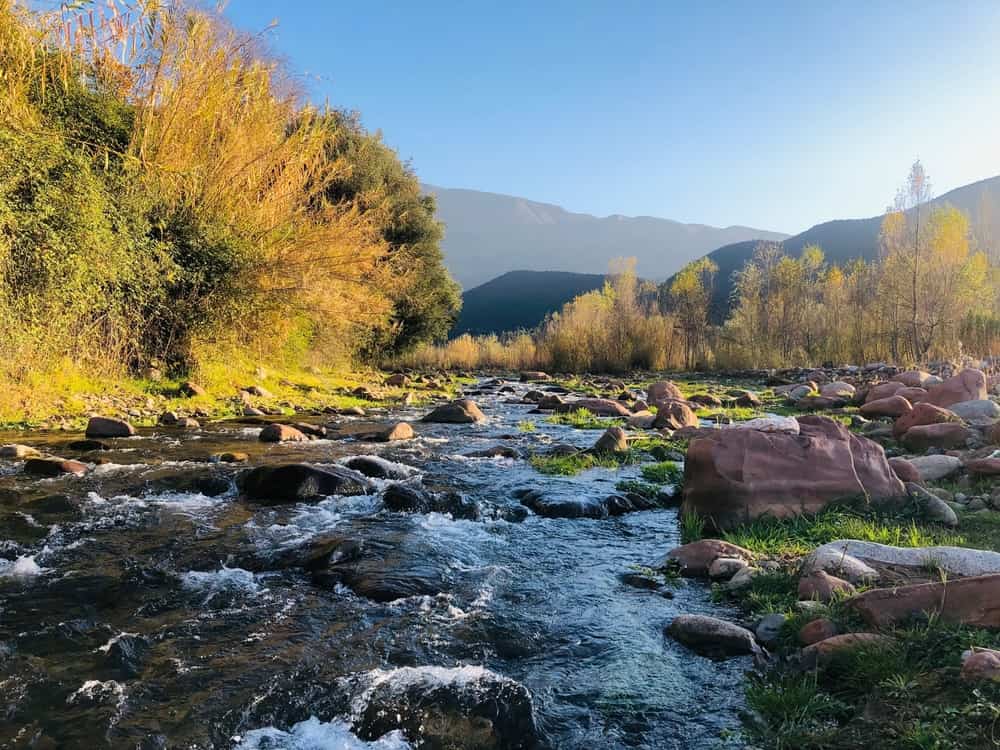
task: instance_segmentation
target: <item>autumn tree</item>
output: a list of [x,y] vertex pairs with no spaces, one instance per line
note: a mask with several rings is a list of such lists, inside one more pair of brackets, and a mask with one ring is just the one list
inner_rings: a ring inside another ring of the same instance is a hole
[[684,335],[685,359],[688,368],[693,368],[702,358],[705,353],[706,336],[708,328],[714,281],[718,266],[707,256],[687,264],[675,277],[669,289],[670,306],[677,316],[677,324]]

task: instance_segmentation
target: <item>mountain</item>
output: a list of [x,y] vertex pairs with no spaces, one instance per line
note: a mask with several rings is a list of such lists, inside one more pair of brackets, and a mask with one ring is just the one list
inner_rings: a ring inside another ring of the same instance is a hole
[[459,318],[451,332],[453,337],[466,333],[479,334],[535,328],[549,312],[556,311],[577,295],[602,287],[605,279],[604,274],[584,274],[555,271],[530,271],[520,270],[506,273],[486,283],[466,291],[463,295],[463,306]]
[[[804,247],[815,244],[822,248],[829,263],[842,265],[856,258],[871,260],[877,257],[879,246],[879,236],[883,215],[862,219],[834,220],[819,224],[782,242],[785,252],[791,255],[799,255]],[[982,246],[987,245],[987,238],[1000,238],[1000,175],[955,189],[923,205],[922,211],[929,206],[952,205],[969,215],[974,235]],[[718,265],[713,300],[714,317],[720,322],[728,311],[733,285],[733,275],[742,268],[751,257],[757,245],[757,241],[742,241],[720,247],[707,255]]]
[[443,246],[446,264],[452,275],[467,290],[515,269],[542,271],[552,270],[601,275],[607,272],[609,259],[621,256],[637,257],[637,274],[643,278],[664,279],[688,262],[726,244],[755,239],[778,240],[786,238],[784,234],[740,226],[720,228],[650,217],[596,216],[570,212],[558,206],[505,195],[461,189],[449,189],[424,184],[425,192],[435,195],[437,200],[437,217],[447,225]]

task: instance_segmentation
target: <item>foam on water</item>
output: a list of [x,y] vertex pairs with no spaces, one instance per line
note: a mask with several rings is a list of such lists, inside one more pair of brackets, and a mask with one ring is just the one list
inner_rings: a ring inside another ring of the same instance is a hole
[[19,579],[30,579],[39,576],[45,571],[37,564],[35,556],[22,556],[13,561],[0,560],[0,577],[5,577]]
[[407,750],[411,747],[405,740],[401,732],[394,731],[372,742],[363,741],[350,731],[349,725],[341,721],[322,722],[315,716],[307,720],[294,725],[289,731],[284,731],[271,727],[254,730],[233,738],[236,743],[235,750]]
[[240,568],[230,568],[223,565],[219,571],[188,571],[181,576],[181,582],[183,587],[189,590],[204,592],[206,596],[204,603],[208,603],[216,596],[221,594],[242,593],[249,595],[256,595],[264,589],[258,577],[250,571]]

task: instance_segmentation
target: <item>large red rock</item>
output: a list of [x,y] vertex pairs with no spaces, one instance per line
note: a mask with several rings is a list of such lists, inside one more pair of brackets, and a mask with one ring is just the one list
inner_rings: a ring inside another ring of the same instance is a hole
[[924,388],[914,387],[906,387],[897,391],[894,395],[906,398],[912,405],[926,400],[927,392]]
[[809,622],[800,629],[798,633],[798,640],[802,645],[807,646],[833,637],[837,635],[839,631],[835,623],[827,618],[819,618]]
[[800,600],[813,600],[828,603],[838,596],[854,594],[857,589],[849,582],[829,574],[822,570],[816,570],[808,575],[801,578],[798,587],[798,596]]
[[966,461],[965,468],[969,473],[980,476],[1000,476],[1000,458],[995,458],[987,457],[985,458],[977,459]]
[[720,558],[734,558],[748,561],[752,560],[752,553],[748,550],[734,544],[718,539],[703,539],[674,548],[667,554],[661,565],[665,567],[672,565],[678,565],[681,575],[688,577],[706,577],[713,562]]
[[557,405],[554,410],[559,413],[566,413],[575,411],[579,409],[584,409],[597,416],[624,417],[630,416],[632,412],[621,403],[612,399],[594,398],[584,398],[568,402]]
[[988,394],[986,376],[981,370],[968,369],[928,389],[927,402],[944,407],[964,401],[988,399]]
[[891,637],[876,633],[848,633],[830,637],[811,644],[802,650],[802,662],[804,666],[814,666],[827,663],[838,654],[853,650],[862,649],[880,650],[895,643]]
[[910,451],[918,452],[933,447],[944,449],[961,448],[965,447],[967,439],[972,436],[972,432],[961,423],[949,422],[936,424],[920,425],[908,429],[901,439],[901,443]]
[[894,382],[887,382],[870,386],[865,397],[865,403],[879,400],[893,396],[896,392],[905,387],[902,383]]
[[903,483],[912,482],[919,484],[923,484],[923,480],[918,469],[909,461],[901,457],[893,457],[888,459],[888,463],[897,476]]
[[647,389],[647,394],[649,403],[653,403],[664,400],[684,400],[684,396],[678,387],[672,381],[661,381],[651,384]]
[[687,427],[699,427],[700,421],[692,409],[685,403],[681,401],[662,401],[657,404],[657,413],[653,426],[657,429],[667,428],[673,430],[677,430]]
[[943,622],[993,629],[1000,629],[1000,573],[996,573],[940,582],[917,584],[886,589],[872,589],[847,600],[846,605],[855,611],[872,627],[888,627],[904,621],[912,616],[924,613],[937,615]]
[[929,403],[916,403],[911,410],[897,418],[893,426],[893,434],[897,439],[901,437],[910,429],[916,426],[960,421],[957,415],[946,409]]
[[908,400],[898,395],[894,395],[880,399],[868,401],[860,407],[860,411],[861,415],[869,418],[878,417],[899,417],[905,414],[911,410],[912,406]]
[[840,422],[821,416],[798,417],[800,434],[770,433],[754,430],[706,430],[690,442],[685,463],[683,511],[696,513],[716,528],[729,528],[765,515],[781,518],[820,511],[834,501],[865,496],[874,502],[904,497],[906,488],[888,465],[883,448],[869,439],[852,434]]
[[922,370],[910,370],[896,375],[893,380],[911,388],[923,388],[928,379],[932,377],[930,373]]
[[963,654],[961,674],[962,679],[970,682],[983,681],[989,681],[1000,682],[1000,651],[988,649],[976,648]]

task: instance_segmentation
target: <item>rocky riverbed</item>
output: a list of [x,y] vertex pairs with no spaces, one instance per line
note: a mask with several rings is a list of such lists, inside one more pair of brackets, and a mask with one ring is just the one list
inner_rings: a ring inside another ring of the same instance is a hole
[[[561,445],[589,448],[599,434],[531,418],[524,394],[552,386],[488,381],[471,388],[485,420],[460,423],[420,422],[430,409],[403,406],[359,416],[297,415],[295,431],[309,439],[263,443],[261,420],[172,424],[88,443],[72,432],[0,435],[0,443],[20,444],[0,461],[0,747],[401,748],[407,747],[710,748],[739,725],[741,676],[750,659],[710,662],[664,636],[664,626],[680,614],[728,615],[701,584],[677,585],[657,594],[635,587],[634,567],[649,564],[680,543],[676,509],[610,498],[618,482],[639,477],[636,466],[590,468],[572,477],[541,474],[525,458]],[[247,497],[246,473],[290,462],[351,479],[351,493],[290,498]],[[541,509],[603,504],[597,518],[546,517]],[[369,440],[401,422],[413,427],[414,438],[382,442]],[[72,462],[64,466],[32,464],[31,449]]]

